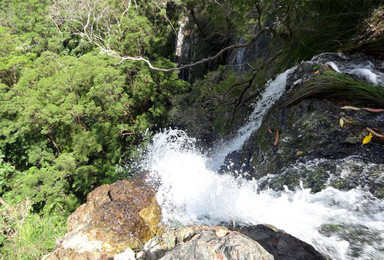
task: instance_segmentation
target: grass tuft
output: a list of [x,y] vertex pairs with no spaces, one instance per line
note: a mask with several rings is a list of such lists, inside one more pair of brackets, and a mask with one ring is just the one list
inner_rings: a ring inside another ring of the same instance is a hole
[[0,259],[39,259],[44,255],[52,251],[55,247],[57,239],[61,238],[67,230],[65,222],[67,217],[63,216],[41,216],[31,212],[32,201],[28,199],[17,204],[0,206]]
[[348,76],[332,71],[329,69],[325,69],[324,74],[315,77],[307,82],[305,86],[303,86],[294,92],[292,94],[287,100],[283,102],[283,106],[288,106],[296,104],[303,100],[308,98],[327,99],[342,101],[346,101],[350,104],[371,107],[384,107],[384,87],[371,84],[356,80]]

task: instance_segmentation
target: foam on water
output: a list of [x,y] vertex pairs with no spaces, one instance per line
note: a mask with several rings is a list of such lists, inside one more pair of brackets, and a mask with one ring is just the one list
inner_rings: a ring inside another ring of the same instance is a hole
[[[311,244],[318,250],[332,259],[384,259],[384,202],[375,198],[369,192],[357,189],[340,191],[329,187],[313,195],[308,189],[299,188],[293,192],[286,187],[285,191],[262,190],[258,188],[258,180],[249,181],[229,174],[221,175],[215,172],[223,163],[228,153],[240,149],[245,141],[260,127],[263,117],[271,106],[281,97],[285,90],[287,78],[295,67],[281,74],[273,81],[268,83],[264,92],[256,104],[247,124],[240,128],[236,137],[219,146],[208,156],[200,152],[195,146],[196,140],[187,136],[182,130],[169,130],[156,134],[141,164],[143,170],[149,170],[150,178],[158,187],[157,199],[162,208],[163,221],[170,225],[211,224],[229,223],[254,224],[271,224]],[[361,76],[375,84],[382,84],[383,74],[372,67],[370,62],[361,63],[351,62],[346,65],[338,60],[328,60],[323,56],[319,56],[312,61],[326,63],[340,73],[348,73]],[[337,232],[325,232],[327,228],[332,230],[332,226]]]
[[366,80],[375,85],[384,85],[384,81],[383,64],[379,65],[374,63],[366,57],[362,58],[360,57],[356,58],[352,58],[348,57],[341,53],[323,53],[313,58],[312,61],[322,63],[329,66],[337,72],[345,74],[354,75],[358,77]]
[[319,251],[336,259],[351,259],[349,250],[351,245],[347,240],[337,236],[326,236],[320,232],[322,225],[326,224],[363,227],[367,230],[375,231],[375,240],[368,245],[361,245],[362,254],[360,259],[384,259],[384,252],[378,249],[384,240],[384,205],[383,201],[375,199],[369,193],[354,189],[347,192],[340,191],[332,188],[328,188],[316,194],[311,194],[308,189],[300,189],[293,191],[278,192],[271,190],[259,191],[256,180],[248,181],[228,175],[219,175],[207,167],[208,158],[194,147],[195,140],[190,138],[183,132],[179,130],[169,130],[155,135],[144,163],[144,168],[152,173],[151,178],[160,183],[157,199],[162,208],[163,221],[171,225],[209,224],[211,225],[231,222],[246,224],[271,224],[311,244]]

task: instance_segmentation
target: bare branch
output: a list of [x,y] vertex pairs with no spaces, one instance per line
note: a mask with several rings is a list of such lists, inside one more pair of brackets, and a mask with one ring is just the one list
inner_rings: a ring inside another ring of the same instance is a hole
[[119,25],[123,24],[122,23],[123,18],[124,16],[129,10],[131,6],[131,0],[128,1],[128,6],[127,7],[123,12],[120,17],[120,24]]
[[[171,27],[174,34],[177,36],[177,32],[173,25],[166,14],[164,16],[167,21]],[[156,4],[153,0],[150,1],[161,11],[162,10],[161,7]]]

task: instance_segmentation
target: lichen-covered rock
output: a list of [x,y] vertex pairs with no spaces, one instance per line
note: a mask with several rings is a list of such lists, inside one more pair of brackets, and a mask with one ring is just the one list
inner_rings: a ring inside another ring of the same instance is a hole
[[87,198],[87,202],[78,208],[68,219],[68,228],[70,232],[65,235],[57,249],[48,256],[47,259],[108,259],[113,256],[124,251],[127,247],[136,248],[159,232],[159,225],[161,218],[161,209],[156,200],[154,190],[145,184],[144,179],[138,179],[132,182],[126,180],[118,181],[110,185],[103,185],[90,193]]
[[187,260],[197,259],[202,260],[222,260],[229,259],[234,260],[239,259],[246,260],[251,259],[270,260],[274,259],[272,255],[265,250],[260,244],[244,235],[234,231],[231,231],[223,227],[215,226],[211,227],[205,226],[196,226],[194,227],[189,227],[173,232],[166,233],[147,242],[144,246],[144,250],[137,254],[137,259],[146,260],[153,260],[157,259],[170,260],[182,259]]

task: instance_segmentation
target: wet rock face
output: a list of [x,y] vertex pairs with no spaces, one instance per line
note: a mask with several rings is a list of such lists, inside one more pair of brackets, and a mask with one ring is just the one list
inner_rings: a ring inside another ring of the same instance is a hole
[[[330,185],[337,188],[346,190],[360,186],[368,189],[376,196],[383,197],[384,177],[384,144],[383,139],[374,136],[368,144],[362,144],[363,138],[369,134],[367,127],[381,133],[384,133],[384,113],[376,113],[364,110],[341,109],[342,107],[349,104],[342,100],[333,100],[310,98],[289,106],[282,105],[298,88],[305,88],[309,78],[316,76],[313,63],[302,63],[294,73],[290,75],[287,86],[288,90],[266,115],[260,128],[250,137],[241,150],[230,154],[227,158],[225,167],[222,167],[222,172],[232,172],[236,170],[246,177],[260,179],[261,188],[270,187],[274,189],[282,189],[284,184],[293,189],[299,187],[299,182],[303,181],[305,188],[311,188],[313,192],[319,191]],[[342,117],[345,123],[342,127],[339,121]]]
[[198,227],[189,227],[173,232],[166,233],[160,237],[152,239],[145,244],[143,251],[137,254],[137,259],[153,260],[157,259],[172,260],[181,259],[222,260],[228,259],[235,260],[244,260],[249,259],[270,260],[274,259],[272,255],[265,250],[259,243],[237,232],[229,230],[223,227],[215,226],[211,227],[203,226]]
[[279,230],[274,229],[263,225],[259,225],[255,226],[243,227],[237,231],[256,241],[261,245],[269,252],[273,255],[275,260],[325,260],[326,258],[319,253],[310,245],[294,237]]
[[68,226],[69,232],[65,235],[57,249],[47,258],[49,259],[88,259],[107,259],[125,250],[127,247],[136,248],[148,240],[159,231],[159,225],[161,218],[161,209],[156,200],[154,190],[145,184],[143,180],[138,180],[131,182],[126,180],[118,181],[110,185],[102,185],[90,193],[87,198],[87,202],[78,208],[68,219]]

